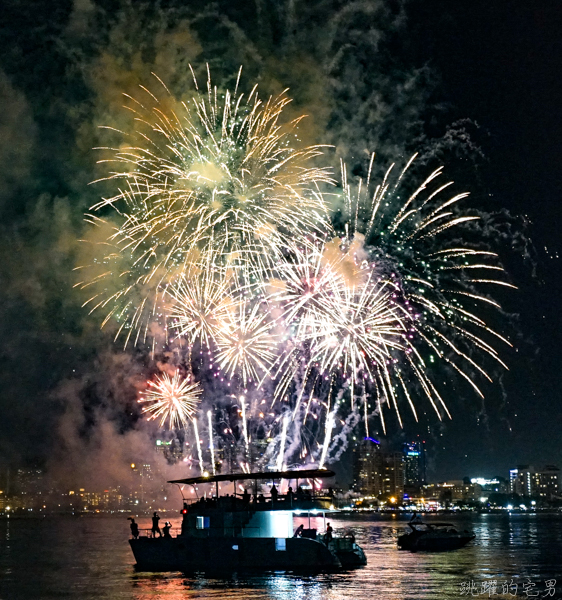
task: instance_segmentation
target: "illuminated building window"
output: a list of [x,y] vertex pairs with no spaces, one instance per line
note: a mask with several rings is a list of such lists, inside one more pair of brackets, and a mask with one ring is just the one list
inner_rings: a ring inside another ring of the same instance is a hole
[[210,528],[210,517],[197,516],[196,521],[196,529],[206,529]]

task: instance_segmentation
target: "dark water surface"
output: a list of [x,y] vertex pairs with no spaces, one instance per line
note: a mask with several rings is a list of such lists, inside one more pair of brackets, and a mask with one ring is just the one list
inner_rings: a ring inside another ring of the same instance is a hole
[[[478,538],[470,545],[457,551],[433,554],[398,551],[395,538],[404,531],[407,521],[391,516],[367,515],[329,519],[336,532],[349,526],[353,529],[368,558],[368,566],[353,571],[305,577],[288,573],[270,573],[261,575],[238,573],[219,578],[177,573],[156,574],[136,572],[128,542],[129,526],[125,517],[48,517],[41,519],[0,519],[0,600],[86,599],[147,600],[211,599],[334,600],[359,600],[377,598],[392,600],[422,599],[446,600],[465,597],[496,598],[551,598],[562,600],[562,515],[530,514],[495,515],[467,515],[446,517],[462,529],[473,529]],[[148,527],[149,518],[139,518],[140,527]],[[323,531],[323,521],[317,518],[316,526]],[[172,523],[179,526],[179,518]]]

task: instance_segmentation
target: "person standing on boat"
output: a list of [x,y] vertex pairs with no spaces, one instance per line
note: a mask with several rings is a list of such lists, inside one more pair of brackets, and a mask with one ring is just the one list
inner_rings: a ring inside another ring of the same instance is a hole
[[250,499],[251,497],[247,490],[248,489],[244,489],[244,494],[243,492],[242,498],[244,505],[248,505],[250,503]]
[[333,529],[330,524],[331,523],[327,523],[326,532],[324,537],[324,541],[326,544],[332,541],[333,537]]
[[303,524],[302,524],[298,526],[298,527],[295,531],[293,536],[294,538],[301,537],[302,537],[304,526]]
[[137,539],[139,535],[139,529],[138,525],[135,521],[134,518],[128,517],[131,521],[130,525],[131,533],[134,539]]
[[292,487],[289,487],[286,496],[288,502],[292,505],[294,495]]
[[278,491],[275,485],[275,483],[273,483],[273,484],[270,491],[271,497],[273,503],[276,503],[278,498]]
[[160,537],[162,537],[162,535],[161,531],[159,527],[159,522],[160,518],[157,513],[158,512],[154,512],[152,519],[152,533],[153,537],[155,537],[157,532]]

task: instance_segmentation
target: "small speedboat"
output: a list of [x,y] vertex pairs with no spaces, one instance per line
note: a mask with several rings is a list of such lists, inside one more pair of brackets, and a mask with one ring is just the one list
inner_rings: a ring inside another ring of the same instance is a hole
[[413,522],[408,524],[412,531],[402,535],[398,538],[398,545],[400,549],[414,551],[441,551],[454,550],[463,547],[475,538],[475,533],[466,530],[462,531],[458,531],[453,524],[447,523],[431,523]]

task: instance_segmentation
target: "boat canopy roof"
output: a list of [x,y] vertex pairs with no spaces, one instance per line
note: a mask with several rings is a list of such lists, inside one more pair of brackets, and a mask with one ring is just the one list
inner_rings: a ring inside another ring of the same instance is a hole
[[204,476],[168,481],[168,483],[179,484],[187,484],[192,485],[196,484],[215,483],[227,481],[231,482],[243,480],[301,479],[318,479],[329,478],[335,476],[335,472],[327,469],[308,469],[306,470],[274,471],[251,473],[243,473],[223,474],[211,476]]

